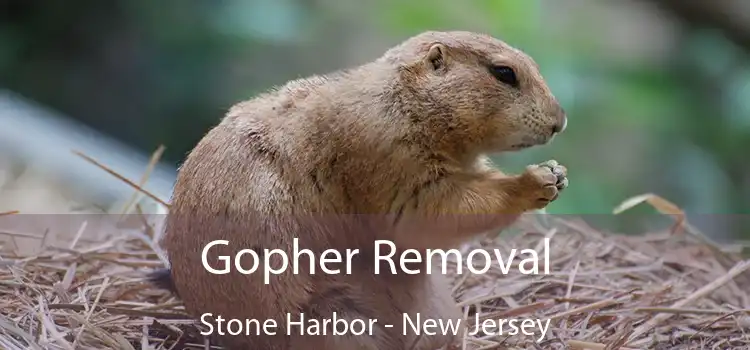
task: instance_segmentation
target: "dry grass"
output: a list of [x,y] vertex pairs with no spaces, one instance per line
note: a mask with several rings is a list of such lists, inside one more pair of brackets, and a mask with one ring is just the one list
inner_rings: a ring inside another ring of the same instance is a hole
[[[557,348],[565,344],[574,349],[604,349],[607,344],[622,344],[630,339],[629,348],[650,348],[657,342],[662,349],[685,349],[686,344],[722,349],[750,345],[750,296],[750,280],[745,272],[750,263],[724,253],[719,257],[705,244],[691,241],[690,236],[659,233],[638,237],[608,235],[595,231],[580,221],[555,219],[551,230],[529,228],[522,234],[501,240],[486,240],[466,249],[479,247],[507,252],[512,248],[537,247],[546,236],[551,238],[550,275],[529,276],[514,272],[504,275],[497,269],[482,275],[464,274],[455,278],[454,292],[461,305],[485,318],[536,318],[552,320],[546,341],[536,345],[542,348]],[[192,344],[198,348],[205,346],[177,300],[143,282],[143,273],[162,264],[149,241],[153,236],[148,233],[138,237],[125,234],[97,245],[67,249],[50,249],[46,254],[30,257],[6,256],[2,262],[5,268],[0,273],[0,346],[5,349],[161,349],[180,348]],[[474,335],[465,338],[466,349],[530,348],[534,345],[532,337]]]
[[[744,261],[736,254],[723,251],[694,230],[674,206],[653,195],[630,200],[621,210],[645,200],[664,213],[677,216],[680,230],[651,233],[636,237],[605,234],[576,219],[545,218],[546,224],[532,218],[522,223],[520,234],[500,239],[487,239],[463,249],[497,249],[505,255],[513,248],[541,248],[544,237],[551,238],[549,275],[522,275],[514,268],[505,276],[496,268],[483,275],[464,274],[455,277],[454,294],[470,319],[477,313],[484,319],[515,318],[551,319],[546,339],[537,343],[538,336],[464,334],[464,349],[643,349],[711,349],[750,348],[750,261]],[[33,256],[3,255],[0,266],[0,349],[155,349],[210,348],[190,319],[183,313],[180,301],[144,282],[144,273],[163,265],[154,248],[154,231],[146,228],[139,234],[111,231],[111,238],[84,246],[77,237],[65,248],[48,248],[44,254]]]

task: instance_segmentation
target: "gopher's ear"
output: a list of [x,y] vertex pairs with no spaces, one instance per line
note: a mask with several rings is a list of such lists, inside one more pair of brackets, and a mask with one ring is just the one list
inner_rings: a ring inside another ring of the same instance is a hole
[[425,57],[425,63],[430,69],[437,70],[443,68],[446,64],[446,60],[447,48],[443,44],[437,43],[431,46],[428,52]]

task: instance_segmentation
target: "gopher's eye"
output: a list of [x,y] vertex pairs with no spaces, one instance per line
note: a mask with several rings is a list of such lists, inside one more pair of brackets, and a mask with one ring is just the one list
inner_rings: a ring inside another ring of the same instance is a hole
[[515,73],[513,69],[509,67],[505,66],[490,66],[490,71],[496,79],[504,83],[514,87],[518,87],[518,81]]

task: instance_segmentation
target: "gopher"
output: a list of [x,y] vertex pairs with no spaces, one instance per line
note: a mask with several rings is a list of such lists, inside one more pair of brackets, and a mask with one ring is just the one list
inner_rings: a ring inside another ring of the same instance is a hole
[[[430,31],[411,37],[374,60],[357,67],[295,80],[231,107],[222,120],[204,136],[180,167],[161,244],[171,268],[152,274],[152,281],[172,290],[181,299],[189,313],[214,324],[219,316],[225,320],[221,343],[231,349],[428,350],[452,345],[455,335],[418,336],[404,330],[403,314],[424,319],[462,319],[462,314],[450,294],[449,281],[440,272],[409,274],[385,268],[376,275],[372,257],[376,240],[389,240],[398,251],[455,248],[485,232],[503,230],[525,212],[546,207],[568,186],[567,169],[553,161],[528,166],[520,175],[505,174],[493,167],[487,156],[547,144],[567,127],[567,115],[550,90],[531,57],[499,39],[484,34],[462,31]],[[309,250],[316,259],[326,250],[359,249],[345,272],[346,260],[326,264],[329,269],[341,269],[341,273],[323,273],[311,256],[302,254],[297,271],[290,267],[266,280],[260,269],[247,275],[234,268],[223,274],[210,273],[201,258],[208,243],[225,239],[227,244],[211,246],[205,261],[214,268],[239,262],[247,270],[253,267],[252,253],[280,272],[285,263],[279,253],[264,261],[263,250],[279,249],[292,259],[294,248]],[[302,314],[306,320],[342,319],[363,321],[371,327],[365,334],[335,334],[330,324],[315,332],[288,324],[299,319]],[[226,319],[275,321],[275,333],[255,334],[248,328],[238,335],[226,334]],[[409,270],[425,266],[425,262],[410,262]]]

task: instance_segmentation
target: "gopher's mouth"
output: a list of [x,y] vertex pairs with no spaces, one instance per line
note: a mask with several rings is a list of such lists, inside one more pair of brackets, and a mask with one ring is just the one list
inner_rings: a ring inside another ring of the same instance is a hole
[[548,137],[541,136],[535,137],[525,137],[521,142],[517,143],[511,145],[510,148],[514,150],[518,150],[525,149],[537,146],[544,145],[551,143],[555,135]]
[[536,144],[526,143],[518,143],[520,144],[515,144],[510,146],[511,149],[515,150],[519,150],[533,147]]

